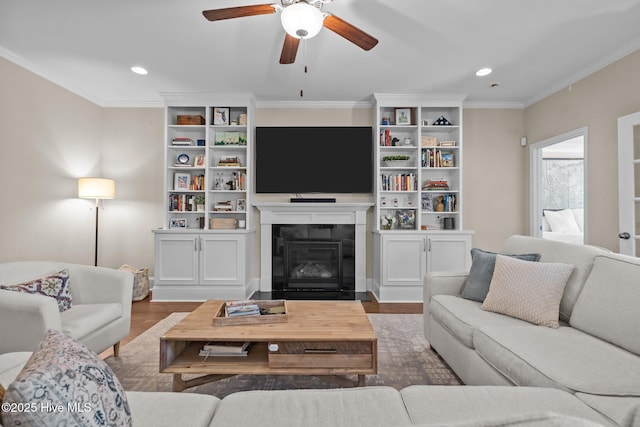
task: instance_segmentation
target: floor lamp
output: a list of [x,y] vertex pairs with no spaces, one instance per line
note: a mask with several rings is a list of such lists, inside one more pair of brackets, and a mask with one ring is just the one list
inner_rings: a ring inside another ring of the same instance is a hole
[[96,208],[95,217],[95,258],[94,265],[98,266],[98,235],[99,213],[99,204],[102,199],[115,199],[115,180],[98,178],[78,178],[78,198],[95,199]]

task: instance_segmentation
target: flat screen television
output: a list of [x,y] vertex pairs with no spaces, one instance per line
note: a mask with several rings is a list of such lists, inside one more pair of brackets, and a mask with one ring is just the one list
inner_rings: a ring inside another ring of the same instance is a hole
[[373,189],[373,140],[371,127],[257,127],[255,139],[255,193],[371,193]]

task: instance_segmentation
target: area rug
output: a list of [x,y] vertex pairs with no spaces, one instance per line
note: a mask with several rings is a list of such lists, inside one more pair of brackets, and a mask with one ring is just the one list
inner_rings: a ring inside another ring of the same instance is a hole
[[[423,319],[421,314],[368,314],[378,338],[378,375],[367,375],[366,382],[368,386],[384,385],[398,389],[417,384],[458,385],[462,383],[446,364],[429,346],[423,335]],[[186,316],[188,313],[173,313],[121,348],[119,358],[111,356],[104,360],[113,370],[126,391],[171,391],[173,374],[159,374],[159,337]],[[311,376],[253,375],[239,375],[230,378],[188,389],[187,392],[215,395],[220,398],[237,391],[315,388],[336,388],[336,384]]]

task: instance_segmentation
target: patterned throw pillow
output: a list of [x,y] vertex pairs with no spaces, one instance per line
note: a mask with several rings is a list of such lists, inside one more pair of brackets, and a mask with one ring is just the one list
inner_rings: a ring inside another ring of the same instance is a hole
[[59,272],[23,283],[10,285],[1,285],[0,289],[8,290],[33,294],[38,294],[51,297],[56,299],[58,306],[60,312],[66,311],[72,307],[72,296],[68,269],[64,269]]
[[561,263],[541,263],[521,260],[506,256],[497,255],[494,273],[487,296],[482,306],[484,310],[500,313],[539,325],[555,328],[559,326],[559,311],[560,303],[566,283],[573,270],[573,266]]
[[33,411],[2,412],[2,422],[5,427],[14,426],[131,426],[132,422],[130,409],[124,390],[109,366],[87,347],[57,331],[50,329],[44,339],[28,361],[13,383],[7,387],[4,403],[16,403],[23,407],[38,409]]
[[5,389],[1,383],[0,386],[0,404],[3,400],[4,396],[6,390]]

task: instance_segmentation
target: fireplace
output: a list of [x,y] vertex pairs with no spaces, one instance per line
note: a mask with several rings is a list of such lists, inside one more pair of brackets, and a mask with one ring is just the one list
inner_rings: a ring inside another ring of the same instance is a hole
[[281,292],[296,297],[295,293],[308,292],[334,292],[350,295],[355,291],[355,255],[354,251],[355,233],[355,225],[341,224],[273,224],[272,229],[272,292]]
[[261,242],[260,265],[260,292],[270,295],[274,298],[297,299],[354,299],[366,292],[366,212],[371,207],[371,203],[255,203],[260,212],[260,238]]

